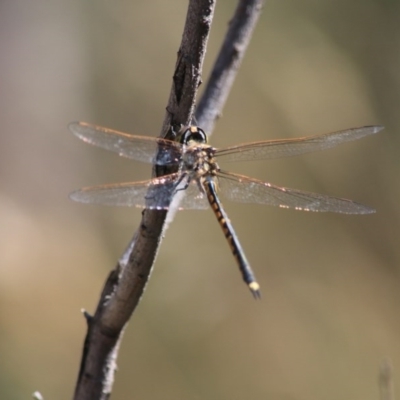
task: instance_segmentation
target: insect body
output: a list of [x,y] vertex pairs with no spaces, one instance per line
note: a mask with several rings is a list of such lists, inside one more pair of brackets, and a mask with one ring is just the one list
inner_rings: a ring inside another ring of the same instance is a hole
[[262,141],[238,145],[221,149],[217,149],[207,144],[207,137],[203,130],[195,126],[186,127],[182,130],[178,141],[132,135],[81,122],[74,122],[69,125],[70,130],[83,141],[115,152],[125,157],[162,166],[175,166],[178,172],[144,181],[104,185],[84,188],[74,192],[69,196],[75,201],[110,205],[146,207],[152,209],[168,209],[176,194],[185,191],[178,208],[185,209],[203,209],[211,206],[223,231],[241,271],[243,279],[255,297],[260,297],[259,287],[253,272],[219,198],[219,193],[233,201],[271,205],[299,210],[353,214],[363,214],[374,213],[373,209],[353,201],[329,196],[276,186],[267,182],[221,170],[216,160],[237,161],[278,158],[327,149],[346,142],[355,140],[378,132],[384,127],[378,126],[368,126],[344,130],[327,134],[295,139]]

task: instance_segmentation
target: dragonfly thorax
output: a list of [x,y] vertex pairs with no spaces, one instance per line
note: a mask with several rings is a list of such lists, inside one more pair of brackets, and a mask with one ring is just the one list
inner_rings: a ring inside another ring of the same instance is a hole
[[200,177],[204,175],[214,175],[219,169],[219,168],[214,158],[215,148],[206,144],[198,143],[194,142],[190,142],[188,146],[185,146],[185,150],[182,155],[182,170],[188,172],[194,175],[194,177]]

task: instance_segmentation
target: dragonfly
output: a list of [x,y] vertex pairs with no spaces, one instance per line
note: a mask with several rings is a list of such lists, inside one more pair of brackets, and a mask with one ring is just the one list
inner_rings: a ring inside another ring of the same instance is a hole
[[366,136],[378,133],[383,127],[378,125],[358,127],[320,135],[289,139],[267,140],[247,143],[219,149],[208,144],[208,137],[202,129],[196,126],[182,127],[176,134],[176,140],[172,140],[128,134],[83,122],[73,122],[68,126],[71,132],[85,142],[117,153],[121,156],[163,167],[168,167],[175,171],[166,175],[142,181],[108,184],[83,188],[70,194],[71,199],[78,202],[116,206],[131,206],[159,210],[171,209],[175,199],[179,198],[178,209],[206,209],[211,207],[223,231],[244,280],[254,297],[259,298],[261,293],[259,284],[219,197],[221,195],[229,200],[238,202],[262,204],[307,211],[352,214],[369,214],[376,211],[371,208],[350,200],[278,186],[249,177],[226,171],[220,168],[217,159],[223,161],[239,161],[273,159],[328,149],[343,143],[360,139]]

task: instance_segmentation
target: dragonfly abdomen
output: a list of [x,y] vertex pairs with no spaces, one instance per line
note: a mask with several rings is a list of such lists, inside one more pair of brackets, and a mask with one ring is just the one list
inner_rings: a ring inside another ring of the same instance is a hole
[[208,179],[203,182],[203,186],[207,196],[208,201],[221,227],[233,254],[237,262],[243,278],[255,298],[260,298],[260,287],[256,280],[255,276],[248,261],[240,244],[237,236],[217,195],[215,183],[212,179]]

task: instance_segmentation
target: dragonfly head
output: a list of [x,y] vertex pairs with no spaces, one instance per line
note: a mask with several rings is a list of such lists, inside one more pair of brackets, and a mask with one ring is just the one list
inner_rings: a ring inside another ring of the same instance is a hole
[[179,139],[180,143],[184,145],[188,145],[191,142],[195,142],[201,144],[207,144],[208,140],[206,133],[200,128],[196,126],[190,126],[182,129],[182,132]]

